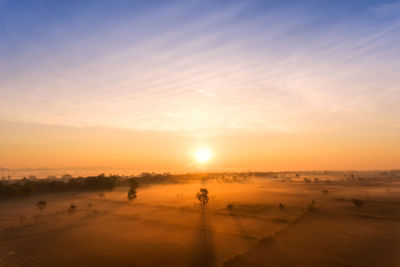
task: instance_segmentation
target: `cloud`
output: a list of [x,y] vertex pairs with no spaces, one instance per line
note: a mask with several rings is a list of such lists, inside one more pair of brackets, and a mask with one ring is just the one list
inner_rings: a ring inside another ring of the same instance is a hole
[[[228,6],[205,6],[198,3],[173,5],[166,9],[149,8],[141,15],[112,17],[95,27],[97,20],[85,27],[94,29],[84,37],[78,28],[62,24],[37,41],[41,46],[25,49],[19,66],[18,55],[11,56],[11,61],[19,67],[17,71],[3,66],[6,71],[0,82],[1,118],[5,119],[77,126],[102,126],[116,128],[149,129],[167,129],[177,131],[218,131],[229,128],[251,130],[299,132],[346,131],[376,127],[388,127],[394,123],[400,113],[399,107],[392,104],[400,101],[398,68],[400,64],[398,60],[399,22],[376,19],[372,22],[367,12],[348,17],[332,18],[303,6],[270,8],[260,11],[256,6],[241,2]],[[85,15],[77,15],[75,25],[89,21]]]

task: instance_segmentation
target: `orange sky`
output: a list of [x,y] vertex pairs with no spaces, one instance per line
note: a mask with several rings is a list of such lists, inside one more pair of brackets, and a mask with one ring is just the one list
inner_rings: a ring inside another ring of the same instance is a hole
[[[166,131],[123,130],[102,128],[85,128],[25,123],[2,123],[0,134],[0,161],[3,167],[15,168],[26,167],[34,168],[43,167],[94,167],[99,166],[115,168],[127,168],[142,171],[199,171],[206,170],[215,171],[238,170],[271,170],[275,171],[286,170],[341,169],[391,169],[399,167],[400,157],[400,145],[397,138],[397,133],[387,133],[329,134],[296,134],[272,132],[250,132],[233,130],[203,137],[189,133]],[[207,146],[213,153],[211,161],[204,165],[197,164],[193,156],[196,149]]]
[[[400,168],[400,71],[400,4],[383,1],[269,1],[120,1],[87,2],[31,1],[0,1],[0,166],[8,168],[32,167],[106,167],[156,171],[239,170],[364,169]],[[192,159],[195,150],[205,145],[213,152],[212,160],[202,167]]]

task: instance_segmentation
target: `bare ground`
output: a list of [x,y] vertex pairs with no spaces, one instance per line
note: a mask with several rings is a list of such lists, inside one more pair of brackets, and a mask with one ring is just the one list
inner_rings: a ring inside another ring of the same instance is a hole
[[[64,194],[51,194],[0,203],[0,266],[221,266],[400,266],[400,187],[396,182],[375,185],[339,183],[321,184],[306,184],[299,181],[282,183],[274,181],[254,179],[245,183],[221,183],[211,182],[207,184],[210,194],[210,201],[203,213],[193,195],[200,188],[199,184],[153,186],[140,189],[137,200],[130,203],[126,200],[126,187],[107,194],[105,199],[99,199],[96,193]],[[47,208],[41,213],[35,209],[35,203],[43,198],[48,204]],[[359,198],[367,201],[364,207],[356,209],[351,202],[351,198]],[[78,206],[77,212],[71,216],[66,210],[71,202]],[[311,200],[316,200],[316,208],[308,211],[307,206]],[[234,207],[231,212],[226,209],[227,203],[232,203]],[[278,203],[284,203],[284,210],[278,209]],[[323,190],[329,190],[324,195]]]

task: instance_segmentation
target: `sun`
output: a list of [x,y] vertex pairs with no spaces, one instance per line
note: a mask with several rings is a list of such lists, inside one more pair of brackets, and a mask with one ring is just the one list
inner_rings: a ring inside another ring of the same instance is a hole
[[211,152],[209,149],[205,148],[201,148],[195,151],[195,158],[198,163],[204,164],[208,162],[211,158],[212,157]]

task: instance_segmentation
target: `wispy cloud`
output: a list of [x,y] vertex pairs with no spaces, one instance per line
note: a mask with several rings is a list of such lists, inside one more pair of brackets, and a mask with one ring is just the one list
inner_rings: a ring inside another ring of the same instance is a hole
[[[400,102],[399,82],[400,20],[394,17],[388,21],[387,16],[398,4],[375,6],[375,16],[370,12],[371,8],[361,12],[337,17],[328,15],[312,4],[304,4],[263,7],[253,3],[241,2],[220,6],[205,2],[183,2],[164,6],[141,7],[146,11],[133,16],[125,15],[108,17],[97,26],[96,10],[76,14],[64,22],[56,21],[55,26],[37,40],[25,40],[20,35],[17,42],[39,44],[20,48],[22,55],[5,49],[0,54],[9,54],[0,66],[4,75],[0,77],[0,119],[83,126],[102,126],[123,128],[198,131],[218,131],[229,128],[259,131],[275,130],[293,132],[343,131],[376,127],[392,127],[399,120],[400,108],[396,103]],[[91,30],[82,32],[78,27],[84,24]],[[16,20],[6,24],[12,28]],[[343,8],[330,5],[331,10]]]

